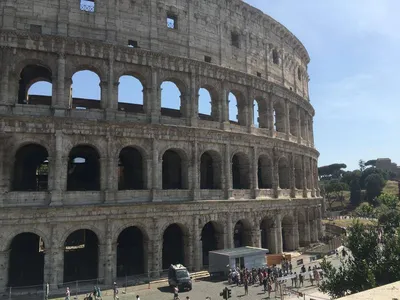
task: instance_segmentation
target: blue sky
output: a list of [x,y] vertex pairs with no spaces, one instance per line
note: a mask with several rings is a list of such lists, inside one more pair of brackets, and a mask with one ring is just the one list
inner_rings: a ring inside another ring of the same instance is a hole
[[[311,102],[316,111],[314,126],[315,144],[320,153],[319,166],[343,161],[351,169],[357,168],[359,159],[367,160],[382,157],[387,157],[400,164],[400,88],[400,19],[398,15],[400,8],[400,1],[395,0],[245,0],[250,4],[258,8],[283,24],[303,42],[311,57],[311,62],[309,66]],[[95,76],[91,76],[86,72],[81,72],[73,78],[73,96],[78,97],[96,99],[100,98],[99,79]],[[142,99],[141,95],[142,88],[139,82],[131,78],[122,78],[120,86],[120,100],[131,103],[141,103]],[[179,91],[171,84],[164,84],[162,93],[168,100],[162,103],[164,107],[178,108],[179,104]],[[210,113],[210,96],[204,89],[201,93],[199,112]],[[52,91],[48,84],[38,83],[29,92],[33,94],[48,94]],[[236,113],[234,97],[230,94],[230,118],[234,119]]]

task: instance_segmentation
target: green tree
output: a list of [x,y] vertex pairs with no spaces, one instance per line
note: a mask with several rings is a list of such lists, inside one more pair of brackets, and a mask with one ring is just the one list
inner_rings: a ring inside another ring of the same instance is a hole
[[359,167],[361,172],[363,172],[365,170],[366,166],[366,164],[364,160],[360,159],[359,162]]
[[376,167],[376,163],[378,161],[376,159],[374,160],[367,160],[369,161],[365,162],[365,166],[369,166]]
[[379,205],[384,205],[390,209],[396,209],[398,205],[399,201],[398,197],[399,196],[390,194],[382,193],[384,194],[380,194],[377,198],[377,201]]
[[367,202],[363,202],[355,209],[354,214],[358,217],[366,217],[371,218],[375,217],[375,214],[374,207]]
[[358,178],[354,178],[350,183],[350,202],[352,205],[356,207],[357,206],[361,203],[361,189]]
[[341,179],[341,181],[345,183],[350,186],[351,182],[354,180],[355,180],[359,181],[361,176],[361,171],[359,170],[356,170],[352,171],[348,171],[343,173]]
[[379,174],[385,179],[383,180],[387,180],[389,177],[388,173],[380,169],[374,168],[375,167],[371,167],[366,169],[362,172],[359,180],[361,189],[366,189],[366,179],[369,175],[374,174]]
[[327,201],[329,205],[330,210],[332,210],[332,204],[337,201],[341,202],[342,206],[344,206],[344,192],[349,190],[349,188],[347,184],[342,182],[338,180],[331,180],[326,182],[326,183],[321,186],[323,186],[324,196]]
[[320,180],[326,180],[335,179],[339,179],[344,171],[342,169],[348,168],[347,167],[345,164],[341,163],[336,163],[331,165],[323,166],[318,168],[318,172]]
[[385,185],[385,181],[382,175],[378,173],[373,173],[375,174],[370,174],[365,180],[365,184],[367,200],[371,203],[380,195]]

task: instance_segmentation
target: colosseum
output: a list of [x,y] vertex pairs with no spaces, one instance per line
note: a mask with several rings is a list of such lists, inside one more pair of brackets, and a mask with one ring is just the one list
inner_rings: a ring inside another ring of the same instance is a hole
[[[246,246],[266,247],[272,253],[291,251],[318,241],[323,235],[321,223],[321,201],[317,178],[317,161],[319,154],[314,146],[313,131],[314,110],[309,99],[307,66],[310,60],[307,51],[298,39],[282,25],[262,12],[240,0],[47,0],[25,1],[3,0],[0,4],[0,156],[0,291],[8,287],[40,285],[46,282],[55,287],[72,281],[96,279],[105,284],[136,274],[149,274],[156,277],[172,263],[181,262],[194,272],[207,267],[209,250]],[[99,99],[74,98],[73,77],[79,71],[92,71],[99,77]],[[142,86],[142,103],[125,103],[118,98],[120,79],[123,75],[136,78]],[[165,82],[174,84],[180,93],[178,109],[165,108],[162,87]],[[199,89],[206,90],[210,96],[210,114],[199,113]],[[31,87],[40,82],[51,84],[50,95],[32,94]],[[232,99],[236,100],[237,116],[231,114]]]

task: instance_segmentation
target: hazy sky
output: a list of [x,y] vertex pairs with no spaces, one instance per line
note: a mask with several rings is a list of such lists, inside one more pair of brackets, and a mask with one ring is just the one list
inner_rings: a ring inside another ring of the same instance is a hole
[[[400,19],[398,15],[400,8],[400,1],[395,0],[245,0],[250,4],[258,8],[283,24],[301,40],[310,54],[311,62],[309,66],[311,102],[316,111],[314,126],[316,147],[320,152],[319,166],[338,162],[346,163],[349,169],[357,168],[359,159],[367,160],[382,157],[387,157],[400,164],[400,74]],[[73,97],[100,99],[99,79],[84,72],[73,77]],[[120,100],[133,103],[142,103],[141,84],[131,78],[122,78],[120,86]],[[168,100],[163,106],[175,108],[179,107],[179,92],[171,86],[164,85],[162,93],[168,96]],[[201,90],[200,113],[210,113],[209,95]],[[32,87],[31,93],[51,93],[50,85],[40,83]],[[232,120],[236,114],[234,100],[230,97],[230,116]]]

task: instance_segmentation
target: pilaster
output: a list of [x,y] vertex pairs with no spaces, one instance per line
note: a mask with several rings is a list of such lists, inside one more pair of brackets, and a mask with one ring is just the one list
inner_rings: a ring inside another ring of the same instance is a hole
[[109,82],[107,81],[101,81],[99,85],[101,90],[101,94],[100,105],[102,109],[107,109],[111,104],[112,100],[108,98],[109,84]]
[[202,255],[201,234],[199,230],[199,226],[198,217],[196,214],[192,219],[193,225],[193,253],[194,262],[193,265],[194,271],[200,271],[202,267]]
[[5,292],[7,288],[8,282],[8,276],[9,262],[9,258],[10,250],[5,250],[7,251],[0,251],[0,269],[4,271],[0,272],[0,292]]
[[161,108],[161,88],[159,84],[158,83],[158,74],[159,70],[157,68],[153,67],[151,69],[152,74],[151,79],[152,77],[151,84],[151,96],[148,98],[151,98],[150,104],[147,106],[152,108],[147,111],[150,123],[154,124],[158,124],[160,122]]
[[303,175],[302,173],[303,179],[303,197],[306,198],[307,198],[308,190],[307,172],[307,170],[306,157],[303,155],[301,156],[302,162],[302,167]]
[[220,90],[221,95],[220,98],[221,96],[222,112],[221,129],[226,130],[227,130],[230,128],[229,117],[229,104],[228,93],[225,82],[222,82],[221,87],[221,92]]
[[251,179],[250,186],[252,189],[252,196],[254,200],[256,197],[256,190],[260,189],[259,188],[258,183],[258,164],[257,153],[257,149],[256,147],[252,147],[251,156]]
[[282,253],[283,251],[282,231],[282,217],[280,213],[279,213],[275,215],[275,219],[274,221],[275,225],[276,241],[275,253]]
[[[66,96],[66,84],[68,84],[65,79],[66,58],[65,53],[61,52],[58,55],[58,56],[57,64],[56,93],[55,97],[53,97],[53,103],[52,104],[55,112],[53,113],[57,116],[63,115],[64,114],[63,110],[67,109],[69,106],[68,99]],[[61,43],[63,43],[62,48],[64,48],[64,42]]]
[[267,111],[268,117],[268,125],[269,133],[270,137],[274,137],[275,132],[274,125],[275,120],[274,119],[274,110],[273,97],[271,93],[269,93],[268,96],[268,107]]
[[251,236],[252,246],[254,247],[261,248],[261,236],[260,229],[256,229],[258,228],[251,230]]
[[284,107],[285,115],[285,128],[286,140],[289,140],[290,136],[290,104],[288,100],[289,99],[285,99]]
[[292,198],[295,198],[296,193],[295,180],[295,159],[293,153],[291,153],[289,157],[290,157],[289,162],[289,174],[290,192]]
[[157,195],[156,197],[157,190],[161,190],[161,185],[159,179],[161,174],[160,167],[162,165],[160,161],[159,162],[158,144],[157,140],[153,138],[152,145],[152,184],[151,188],[152,192],[152,202],[157,201]]
[[[67,186],[68,161],[68,158],[63,156],[64,149],[63,144],[63,134],[61,130],[56,130],[55,135],[54,155],[51,160],[49,160],[50,164],[50,168],[52,168],[53,177],[52,188],[50,191],[51,200],[50,205],[53,206],[58,206],[62,205],[62,201],[63,191],[65,191]],[[51,180],[51,176],[49,179]]]
[[228,213],[227,218],[227,244],[226,248],[228,248],[229,249],[234,247],[233,235],[234,235],[233,229],[232,218],[232,214],[230,213]]
[[227,144],[225,144],[224,166],[225,171],[224,174],[223,173],[225,179],[224,183],[225,197],[227,200],[230,196],[230,192],[232,189],[232,175],[231,171],[232,167],[231,160],[231,155],[230,146],[227,142]]
[[199,198],[200,188],[200,183],[199,176],[200,172],[199,167],[198,146],[197,142],[195,140],[192,144],[192,177],[192,188],[191,186],[193,200],[197,200]]

